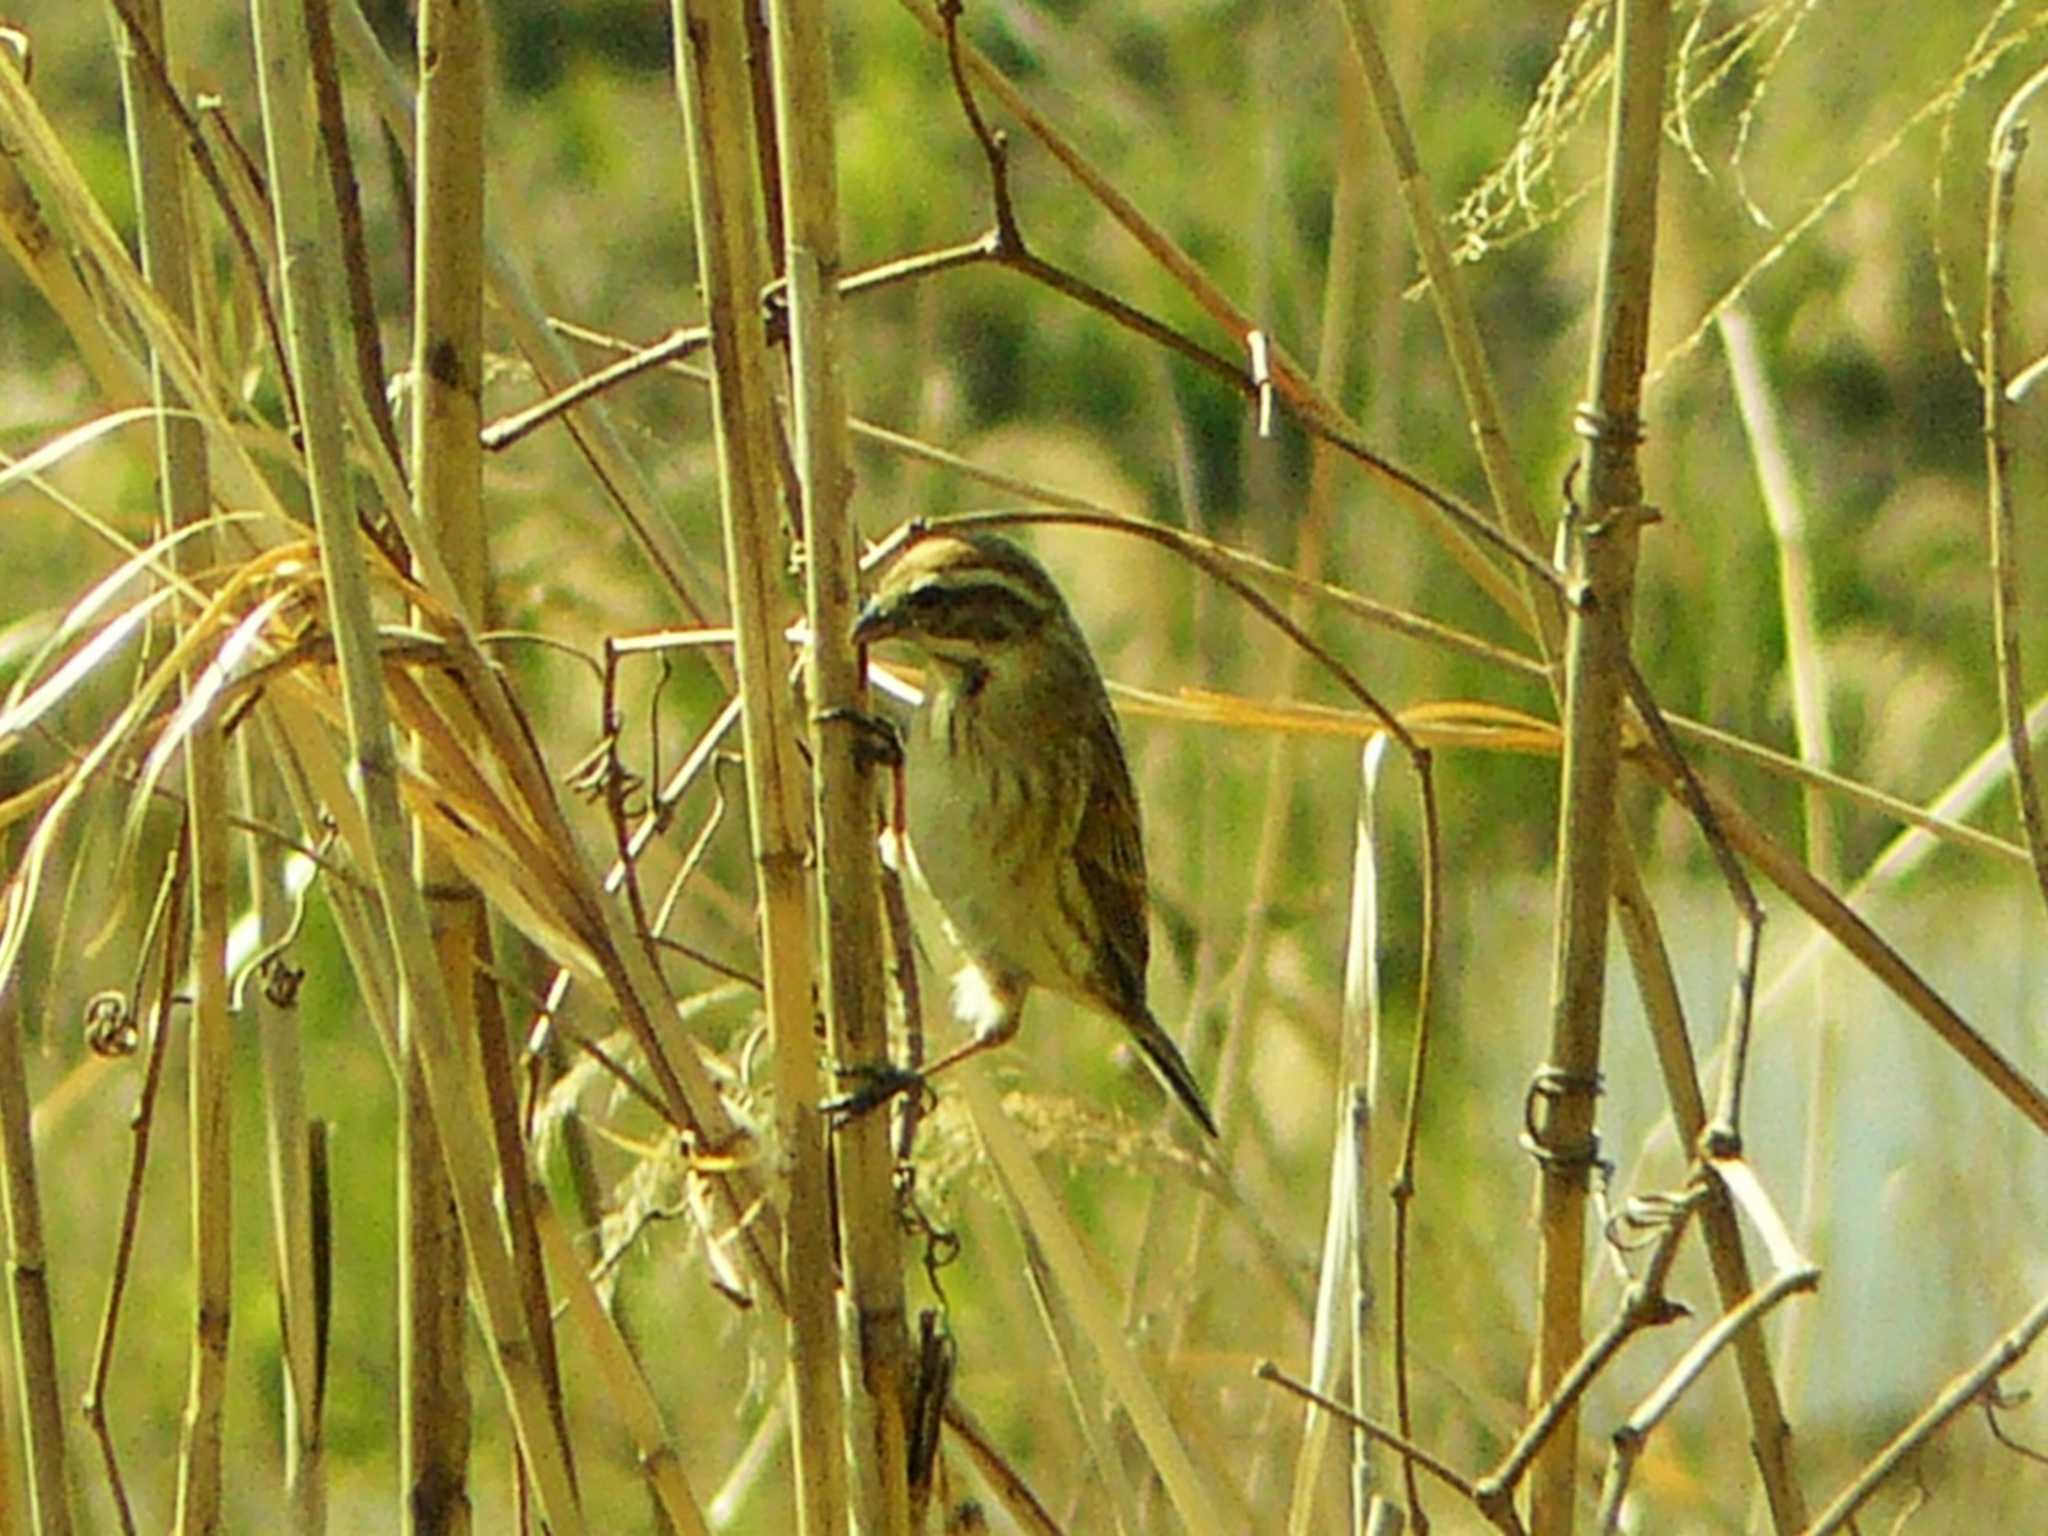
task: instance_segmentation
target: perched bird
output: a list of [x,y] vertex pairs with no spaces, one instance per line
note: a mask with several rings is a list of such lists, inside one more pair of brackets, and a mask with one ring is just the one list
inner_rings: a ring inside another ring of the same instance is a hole
[[923,697],[903,743],[910,869],[942,909],[949,935],[969,962],[955,981],[955,1011],[973,1032],[971,1041],[929,1071],[1013,1038],[1030,989],[1043,986],[1111,1016],[1126,1028],[1163,1081],[1213,1137],[1218,1131],[1189,1066],[1147,1007],[1147,884],[1138,805],[1103,679],[1067,604],[1043,567],[1016,544],[987,534],[941,533],[914,544],[890,566],[853,628],[856,643],[903,642],[930,664]]

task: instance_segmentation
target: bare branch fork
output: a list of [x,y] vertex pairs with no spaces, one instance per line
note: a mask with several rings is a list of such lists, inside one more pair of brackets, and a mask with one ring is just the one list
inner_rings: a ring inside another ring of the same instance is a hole
[[1398,1433],[1357,1413],[1351,1406],[1326,1395],[1285,1372],[1271,1361],[1262,1361],[1254,1368],[1254,1375],[1322,1409],[1372,1441],[1394,1451],[1409,1466],[1420,1469],[1474,1505],[1505,1536],[1523,1536],[1524,1529],[1509,1502],[1488,1505],[1481,1502],[1477,1485],[1437,1456]]
[[[837,283],[840,297],[849,298],[959,267],[993,261],[1055,290],[1196,365],[1266,411],[1277,393],[1302,428],[1445,515],[1476,541],[1493,549],[1542,584],[1555,590],[1560,579],[1550,561],[1501,529],[1473,507],[1371,448],[1355,429],[1294,387],[1291,373],[1277,364],[1261,333],[1247,343],[1249,367],[1239,365],[1089,281],[1044,259],[1029,248],[1018,221],[1010,188],[1006,139],[988,125],[969,83],[958,26],[962,0],[948,0],[938,10],[956,94],[988,166],[995,225],[977,240],[893,260],[846,276]],[[494,451],[506,448],[566,411],[646,371],[678,362],[709,345],[710,327],[702,324],[684,327],[572,383],[537,403],[499,419],[483,431],[484,447]],[[785,280],[778,278],[762,288],[769,339],[778,342],[786,335]]]
[[[1523,1536],[1514,1500],[1521,1482],[1603,1370],[1637,1334],[1689,1317],[1689,1309],[1666,1294],[1666,1284],[1692,1217],[1725,1180],[1758,1222],[1780,1267],[1771,1281],[1722,1315],[1682,1352],[1658,1384],[1616,1430],[1603,1496],[1603,1530],[1611,1530],[1634,1465],[1651,1434],[1718,1352],[1787,1297],[1814,1289],[1820,1272],[1798,1254],[1757,1181],[1738,1162],[1700,1159],[1695,1181],[1680,1195],[1658,1203],[1655,1217],[1658,1233],[1642,1275],[1628,1285],[1608,1325],[1586,1344],[1555,1390],[1534,1409],[1509,1449],[1489,1472],[1469,1479],[1401,1432],[1387,1429],[1263,1361],[1254,1374],[1326,1409],[1372,1441],[1395,1451],[1409,1468],[1421,1470],[1453,1490],[1505,1536]],[[1995,1356],[2007,1369],[2016,1357],[2009,1337]]]
[[1955,1377],[1906,1428],[1899,1432],[1814,1520],[1804,1536],[1822,1536],[1853,1525],[1855,1513],[1871,1494],[1921,1447],[1973,1402],[1984,1401],[1996,1388],[1999,1378],[2025,1358],[2048,1328],[2048,1296],[2043,1296],[2009,1332],[2000,1338],[1972,1367]]

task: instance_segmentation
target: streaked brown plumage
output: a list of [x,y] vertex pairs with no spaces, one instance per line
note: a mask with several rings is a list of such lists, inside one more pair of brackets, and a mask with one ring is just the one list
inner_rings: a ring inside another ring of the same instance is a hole
[[1187,1063],[1146,1004],[1147,886],[1139,811],[1113,714],[1099,672],[1062,596],[1042,567],[1018,546],[995,536],[946,533],[916,542],[889,568],[853,630],[862,644],[896,639],[919,651],[932,669],[904,745],[908,828],[914,874],[939,902],[951,937],[970,963],[956,980],[956,1010],[975,1032],[971,1044],[938,1066],[1013,1037],[1029,990],[1040,985],[1108,1014],[1125,1026],[1164,1082],[1213,1136],[1217,1130]]

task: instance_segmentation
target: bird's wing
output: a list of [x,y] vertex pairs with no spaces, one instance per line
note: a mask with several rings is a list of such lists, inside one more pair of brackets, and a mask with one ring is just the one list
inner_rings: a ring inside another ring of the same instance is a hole
[[1097,920],[1090,926],[1104,938],[1098,956],[1099,975],[1093,979],[1105,1001],[1120,1014],[1144,1014],[1149,943],[1146,869],[1139,812],[1128,768],[1106,698],[1099,702],[1103,717],[1096,728],[1080,733],[1087,786],[1073,849],[1073,865],[1086,903]]

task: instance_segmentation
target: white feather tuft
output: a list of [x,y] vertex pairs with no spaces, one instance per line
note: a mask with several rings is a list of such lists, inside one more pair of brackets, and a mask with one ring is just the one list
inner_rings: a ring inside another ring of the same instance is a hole
[[978,966],[969,963],[953,977],[953,1004],[956,1017],[970,1028],[976,1039],[998,1034],[1007,1020],[1008,1007],[996,994],[986,974]]

